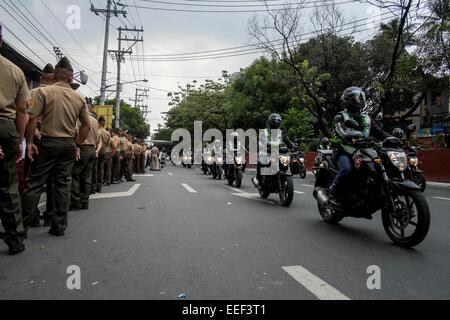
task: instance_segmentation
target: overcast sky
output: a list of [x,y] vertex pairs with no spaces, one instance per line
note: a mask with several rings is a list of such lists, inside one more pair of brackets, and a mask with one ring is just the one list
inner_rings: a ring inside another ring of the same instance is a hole
[[[4,38],[42,67],[45,62],[55,63],[55,57],[48,52],[53,50],[52,43],[58,42],[64,54],[75,60],[75,64],[80,69],[85,70],[90,77],[88,84],[80,89],[83,94],[92,97],[99,95],[105,25],[105,20],[90,11],[91,1],[85,0],[0,0],[0,20],[11,32],[4,30]],[[144,29],[144,43],[133,48],[134,55],[164,55],[214,50],[246,45],[252,42],[247,30],[248,20],[255,14],[264,15],[264,13],[241,12],[225,13],[166,11],[131,7],[135,5],[145,7],[180,10],[240,10],[263,9],[259,7],[225,7],[232,5],[259,5],[258,1],[217,1],[169,0],[155,1],[133,0],[121,0],[122,3],[131,6],[124,9],[128,11],[128,20],[113,17],[109,45],[109,49],[117,49],[118,32],[115,27],[133,24]],[[123,82],[144,79],[149,79],[150,93],[148,120],[154,130],[159,122],[163,124],[161,112],[168,111],[167,91],[177,90],[178,84],[184,85],[195,79],[201,81],[205,78],[220,78],[222,70],[227,70],[232,73],[248,66],[262,53],[217,59],[206,59],[195,61],[160,61],[132,62],[128,56],[126,63],[122,64]],[[377,14],[369,5],[343,0],[336,0],[349,21],[367,18]],[[67,21],[70,16],[67,11],[72,4],[81,8],[80,29],[67,29]],[[107,84],[113,86],[116,82],[116,64],[109,56]],[[124,85],[122,97],[131,104],[130,98],[134,98],[135,84]],[[311,31],[310,18],[313,9],[306,9],[303,20],[304,32]],[[48,41],[41,36],[22,20],[18,9],[31,20]],[[355,34],[355,39],[366,39],[375,33],[374,29]],[[107,0],[91,0],[96,8],[105,8]],[[30,13],[37,18],[42,26],[30,18]],[[12,32],[21,39],[23,44],[10,33]],[[185,5],[171,5],[166,2],[183,4]],[[28,28],[29,34],[19,23]],[[284,1],[272,1],[273,5]],[[208,7],[211,5],[219,5],[224,7]],[[5,9],[15,17],[13,19]],[[309,4],[315,1],[306,0]],[[31,12],[26,11],[22,4]],[[203,7],[195,5],[208,5]]]

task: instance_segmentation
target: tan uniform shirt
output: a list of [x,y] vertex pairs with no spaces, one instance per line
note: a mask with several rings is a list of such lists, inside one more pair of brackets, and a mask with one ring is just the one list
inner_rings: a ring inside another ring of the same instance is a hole
[[141,151],[141,146],[139,144],[135,144],[133,145],[134,149],[134,153],[136,157],[139,157],[141,153],[142,149]]
[[24,74],[19,68],[7,59],[0,55],[0,117],[7,118],[14,120],[16,117],[16,100],[28,100],[28,88]]
[[126,141],[126,148],[125,146],[126,154],[128,155],[132,155],[133,153],[133,144],[127,140]]
[[115,137],[111,137],[110,144],[112,150],[118,150],[120,145],[120,140],[118,136],[113,136]]
[[109,153],[112,152],[111,144],[110,143],[111,137],[109,132],[104,128],[100,128],[98,131],[99,135],[100,135],[100,139],[102,143],[102,151]]
[[154,157],[156,157],[157,159],[159,151],[157,147],[153,147],[150,151],[151,152],[151,156]]
[[42,136],[62,138],[74,138],[77,134],[77,121],[82,115],[89,116],[88,110],[85,100],[66,83],[59,82],[52,85],[37,89],[33,94],[33,100],[31,103],[29,113],[42,118]]
[[[90,129],[89,133],[86,138],[83,142],[82,145],[93,145],[95,146],[100,139],[99,132],[98,134],[99,129],[99,125],[97,119],[96,119],[91,115],[89,116],[90,122]],[[78,128],[82,127],[80,122],[78,122],[78,123]]]
[[141,145],[141,152],[142,154],[146,154],[147,150],[147,147],[145,145]]
[[120,144],[119,147],[121,151],[126,152],[127,150],[127,144],[128,142],[126,138],[124,137],[119,137]]

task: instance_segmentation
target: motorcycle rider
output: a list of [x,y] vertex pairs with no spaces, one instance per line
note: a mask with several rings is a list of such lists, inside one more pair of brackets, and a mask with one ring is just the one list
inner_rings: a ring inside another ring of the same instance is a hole
[[[353,170],[352,156],[356,149],[355,142],[359,139],[373,137],[378,140],[383,140],[391,136],[380,127],[376,122],[372,122],[370,116],[362,111],[366,105],[366,97],[364,91],[358,87],[350,87],[344,90],[341,99],[344,109],[345,110],[337,114],[334,120],[334,124],[333,143],[339,145],[336,156],[335,162],[340,170],[330,188],[330,200],[332,203],[343,194],[342,185],[346,178]],[[347,128],[345,124],[346,120],[355,120],[359,125],[359,130],[351,128]]]
[[329,138],[325,137],[321,139],[321,144],[320,144],[318,149],[321,150],[331,150],[331,143]]
[[[281,126],[282,121],[282,117],[276,113],[272,113],[269,117],[266,123],[266,129],[264,129],[265,134],[264,135],[266,141],[260,141],[259,145],[267,144],[268,148],[267,153],[270,154],[271,147],[277,146],[279,148],[289,146],[294,149],[295,145],[284,133],[278,136],[278,141],[272,141],[272,135],[271,137],[272,130],[279,130]],[[255,187],[259,188],[259,183],[261,180],[261,163],[258,159],[257,168],[257,176],[251,179]]]
[[[241,145],[241,141],[239,139],[239,135],[237,132],[233,132],[230,136],[230,141],[227,142],[226,148],[225,152],[227,156],[232,157],[232,161],[234,161],[234,158],[235,152],[240,152],[242,147],[244,158],[245,160],[245,153],[249,151],[245,148],[246,147]],[[225,160],[224,167],[225,178],[227,178],[229,165]],[[244,160],[243,167],[243,173],[245,170],[246,164]]]

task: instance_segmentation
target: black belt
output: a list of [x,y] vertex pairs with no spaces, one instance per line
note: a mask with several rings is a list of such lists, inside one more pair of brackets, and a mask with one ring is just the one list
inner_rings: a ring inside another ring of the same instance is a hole
[[58,137],[46,136],[42,136],[42,140],[46,139],[47,140],[57,140],[70,141],[74,142],[75,137]]

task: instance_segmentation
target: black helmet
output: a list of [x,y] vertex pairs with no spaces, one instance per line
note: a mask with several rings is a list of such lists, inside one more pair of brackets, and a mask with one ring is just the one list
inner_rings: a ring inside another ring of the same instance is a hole
[[395,128],[393,131],[393,136],[399,139],[401,139],[404,135],[404,131],[400,128]]
[[330,142],[329,138],[325,137],[324,136],[321,140],[321,143],[324,145],[329,145],[330,143]]
[[275,113],[276,114],[271,114],[268,119],[268,127],[271,129],[279,129],[281,125],[282,119],[280,115]]
[[357,87],[350,87],[346,89],[345,89],[342,95],[341,100],[344,106],[348,111],[356,113],[362,110],[366,105],[366,97],[364,92],[361,88]]

